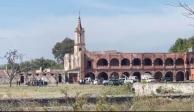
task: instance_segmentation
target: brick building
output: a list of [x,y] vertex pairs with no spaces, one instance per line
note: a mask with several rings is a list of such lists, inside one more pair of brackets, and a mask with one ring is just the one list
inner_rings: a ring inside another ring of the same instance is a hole
[[173,80],[170,81],[180,81],[193,80],[194,78],[194,52],[166,53],[125,53],[114,51],[95,52],[87,51],[85,44],[85,31],[81,24],[81,20],[79,16],[78,20],[78,24],[75,31],[75,37],[74,54],[66,54],[64,57],[64,69],[68,76],[70,82],[76,82],[80,79],[82,79],[86,77],[90,77],[93,79],[108,79],[112,77],[118,78],[121,77],[125,76],[129,77],[130,75],[137,76],[140,80],[142,75],[148,73],[153,76],[156,80],[160,81],[162,77],[168,77]]

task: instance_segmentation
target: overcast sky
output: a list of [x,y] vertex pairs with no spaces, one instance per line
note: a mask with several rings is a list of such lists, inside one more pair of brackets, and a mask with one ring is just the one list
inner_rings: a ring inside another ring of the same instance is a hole
[[[185,11],[181,8],[173,7],[166,4],[177,4],[179,0],[0,0],[0,54],[1,58],[9,49],[17,49],[24,54],[24,59],[26,60],[43,57],[53,59],[52,49],[56,42],[60,42],[66,37],[74,38],[74,32],[77,22],[78,12],[81,11],[82,24],[86,32],[86,46],[88,50],[97,51],[112,50],[116,50],[124,52],[168,52],[169,47],[172,45],[177,38],[186,38],[192,36],[194,29],[190,24],[194,24],[194,20],[186,18],[182,15]],[[181,0],[187,3],[194,7],[194,0]],[[0,63],[5,63],[5,59],[0,59]]]

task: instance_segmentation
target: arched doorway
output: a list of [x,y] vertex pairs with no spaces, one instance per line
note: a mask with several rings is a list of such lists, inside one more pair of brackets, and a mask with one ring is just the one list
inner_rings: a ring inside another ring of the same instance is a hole
[[121,78],[125,78],[130,76],[131,75],[127,72],[123,72],[121,76]]
[[61,83],[62,83],[62,75],[60,73],[58,76],[58,82]]
[[154,65],[157,66],[162,66],[163,64],[163,63],[162,59],[158,58],[156,60],[155,58]]
[[133,76],[136,76],[140,82],[141,80],[141,73],[139,72],[135,72],[134,71]]
[[189,70],[188,72],[187,70],[185,76],[186,80],[189,80],[190,74]]
[[147,74],[152,75],[152,73],[148,71],[144,73]]
[[108,61],[105,59],[99,59],[97,62],[97,66],[108,66]]
[[162,73],[160,72],[156,72],[154,75],[154,79],[159,82],[161,81],[162,77]]
[[20,83],[24,83],[24,75],[20,75]]
[[168,81],[172,82],[173,80],[173,73],[171,72],[167,72],[165,75],[165,80]]
[[108,76],[107,73],[103,72],[102,72],[98,74],[98,79],[101,80],[108,80]]
[[110,65],[111,66],[119,66],[119,60],[115,58],[113,58],[112,60],[111,58]]
[[165,65],[168,66],[173,66],[174,62],[172,58],[167,58],[165,61]]
[[179,66],[182,65],[184,65],[184,60],[182,58],[178,58],[177,60],[176,58],[175,64]]
[[89,78],[90,76],[91,80],[95,80],[95,76],[94,73],[90,72],[86,74],[85,77]]
[[193,56],[190,60],[190,64],[194,64],[194,59]]
[[133,58],[132,65],[135,66],[140,66],[141,64],[141,60],[139,58],[135,58],[134,60]]
[[143,61],[144,66],[151,66],[152,64],[152,63],[151,59],[147,58],[146,57]]
[[119,79],[119,74],[117,72],[113,72],[110,76],[110,79]]
[[186,58],[186,62],[185,62],[188,66],[190,64],[189,60],[190,59]]
[[129,66],[130,65],[130,61],[128,59],[124,58],[121,62],[121,66]]
[[184,81],[184,72],[180,71],[178,73],[177,71],[176,77],[176,81]]

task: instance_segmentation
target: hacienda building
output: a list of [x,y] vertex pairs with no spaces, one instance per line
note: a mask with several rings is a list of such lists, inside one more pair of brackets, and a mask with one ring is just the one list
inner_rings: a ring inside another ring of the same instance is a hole
[[64,69],[67,76],[69,82],[76,82],[87,77],[91,77],[91,79],[102,79],[106,80],[113,77],[116,78],[127,76],[128,78],[130,75],[137,76],[140,80],[142,75],[148,73],[154,77],[157,81],[161,81],[161,77],[166,77],[170,78],[172,82],[181,81],[194,80],[194,52],[167,53],[125,53],[114,51],[94,52],[86,50],[85,39],[85,31],[82,26],[80,16],[78,19],[78,24],[75,30],[74,50],[74,54],[66,54],[64,57]]

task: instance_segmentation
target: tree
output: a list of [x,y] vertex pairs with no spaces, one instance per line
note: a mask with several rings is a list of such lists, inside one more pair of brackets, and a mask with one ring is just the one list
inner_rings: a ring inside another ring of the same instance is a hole
[[[176,44],[172,45],[170,49],[168,50],[171,52],[187,52],[188,50],[188,48],[194,48],[194,36],[192,37],[191,37],[187,39],[178,38],[175,43]],[[188,18],[194,19],[194,11],[189,5],[185,3],[179,2],[178,5],[173,5],[171,6],[179,7],[183,8],[186,12],[182,15],[186,16]]]
[[185,3],[179,2],[180,3],[176,6],[179,7],[183,8],[186,12],[187,13],[182,14],[185,16],[189,18],[190,18],[194,19],[193,14],[194,16],[194,11],[189,5]]
[[35,59],[28,61],[23,62],[19,65],[21,65],[21,68],[25,68],[28,67],[30,71],[31,70],[36,70],[40,68],[41,67],[43,71],[45,68],[57,68],[55,67],[59,65],[53,60],[47,59],[46,59],[42,57],[41,58]]
[[18,65],[19,60],[23,59],[22,58],[22,54],[21,54],[16,50],[12,50],[8,51],[4,57],[7,59],[7,65],[10,65],[8,66],[10,67],[6,66],[6,70],[5,71],[7,74],[9,78],[9,82],[10,88],[12,86],[12,82],[13,80],[17,75],[17,74],[21,72],[21,70],[19,64]]
[[66,37],[62,42],[57,42],[52,50],[52,52],[54,56],[58,63],[63,63],[64,59],[64,55],[67,53],[73,53],[74,40],[71,39]]
[[187,52],[189,47],[190,49],[191,47],[194,48],[194,36],[192,37],[191,37],[187,39],[178,38],[175,42],[174,45],[171,46],[169,50],[171,52]]

